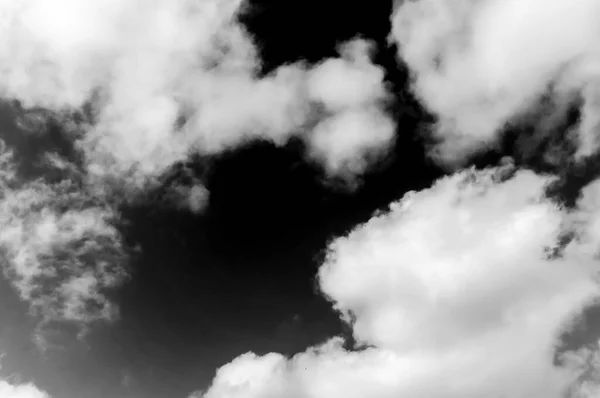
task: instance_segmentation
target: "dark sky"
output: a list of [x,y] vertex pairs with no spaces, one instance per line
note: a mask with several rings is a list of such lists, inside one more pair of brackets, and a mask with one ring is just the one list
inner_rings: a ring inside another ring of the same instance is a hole
[[[131,257],[131,280],[113,294],[120,307],[120,321],[110,325],[95,325],[84,341],[79,341],[63,329],[56,338],[63,347],[43,354],[37,351],[29,339],[35,323],[26,315],[27,308],[2,281],[0,313],[0,341],[9,359],[1,370],[7,374],[17,370],[25,380],[32,378],[56,398],[159,398],[184,397],[191,391],[208,386],[216,369],[246,351],[297,353],[334,335],[346,332],[331,307],[316,291],[314,277],[328,241],[362,222],[405,192],[426,187],[444,173],[425,158],[425,147],[419,130],[428,117],[407,92],[407,74],[387,43],[392,1],[371,2],[369,6],[340,0],[266,1],[254,1],[244,21],[261,46],[265,72],[285,63],[302,59],[314,62],[335,54],[336,45],[357,35],[375,40],[379,45],[375,61],[387,69],[386,79],[396,97],[391,109],[398,121],[398,139],[391,155],[371,170],[353,193],[324,178],[320,169],[304,162],[301,143],[292,142],[282,149],[259,141],[210,160],[190,161],[190,165],[204,180],[211,193],[208,211],[199,215],[159,206],[154,202],[161,192],[150,193],[147,202],[122,209],[128,225],[122,227],[128,243],[141,249]],[[47,137],[19,138],[6,110],[0,121],[7,140],[14,139],[24,160],[35,155],[35,148],[62,144]],[[503,154],[488,154],[473,161],[480,165],[495,163]],[[508,141],[504,153],[513,154]]]

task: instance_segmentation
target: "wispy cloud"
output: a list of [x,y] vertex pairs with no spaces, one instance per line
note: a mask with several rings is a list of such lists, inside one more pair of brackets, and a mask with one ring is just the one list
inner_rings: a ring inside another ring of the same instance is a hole
[[43,342],[44,325],[48,322],[74,322],[84,327],[95,320],[112,320],[115,316],[115,309],[105,296],[105,290],[119,285],[125,277],[125,252],[122,246],[120,234],[113,223],[117,216],[114,210],[87,193],[79,181],[66,178],[55,182],[42,178],[31,181],[20,181],[16,172],[12,153],[5,147],[1,155],[0,170],[0,246],[2,250],[4,275],[10,280],[22,299],[30,304],[32,313],[41,319],[40,331]]

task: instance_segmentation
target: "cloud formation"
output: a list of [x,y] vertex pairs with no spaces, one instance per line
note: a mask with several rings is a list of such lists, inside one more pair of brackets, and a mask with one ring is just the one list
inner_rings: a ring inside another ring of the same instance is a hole
[[[262,76],[258,46],[236,18],[246,5],[242,0],[0,0],[0,97],[30,109],[43,108],[73,127],[66,127],[83,159],[82,173],[71,177],[71,166],[58,160],[52,164],[67,178],[19,181],[9,151],[1,155],[0,239],[4,274],[45,324],[56,321],[82,324],[114,318],[116,309],[103,292],[120,284],[125,276],[123,244],[115,225],[119,215],[109,201],[115,185],[132,195],[142,192],[172,166],[194,154],[214,155],[259,138],[282,145],[295,135],[306,142],[308,158],[321,163],[329,175],[351,176],[364,172],[373,158],[383,155],[394,139],[395,124],[383,107],[388,98],[383,69],[371,62],[371,44],[359,38],[339,47],[339,56],[312,66],[302,62],[282,66]],[[260,356],[249,353],[220,368],[205,398],[321,397],[330,396],[385,398],[389,397],[476,398],[493,394],[513,398],[560,398],[568,390],[573,396],[592,397],[597,389],[597,347],[564,354],[555,362],[559,338],[588,305],[598,299],[597,249],[600,237],[599,184],[589,185],[575,211],[567,211],[543,196],[544,188],[553,178],[528,171],[501,170],[463,171],[438,181],[432,188],[408,195],[349,234],[334,241],[317,277],[322,291],[352,329],[363,350],[347,352],[338,337],[289,359],[276,353]],[[495,141],[507,124],[545,115],[539,99],[550,92],[555,109],[562,109],[580,96],[585,104],[577,132],[580,157],[596,152],[597,105],[598,1],[553,0],[423,0],[403,2],[395,11],[393,36],[414,76],[414,91],[438,120],[441,159],[452,162]],[[194,211],[202,211],[210,195],[196,179],[191,187],[177,186],[171,197]],[[0,383],[0,392],[35,397],[45,397],[37,388]],[[44,123],[38,118],[22,121],[31,129]],[[86,116],[76,124],[70,123],[76,113]],[[564,244],[564,235],[575,237]]]
[[[118,286],[126,276],[124,264],[125,254],[120,234],[113,223],[117,216],[114,210],[85,191],[76,179],[63,178],[53,182],[46,178],[40,178],[29,181],[19,179],[13,159],[13,153],[4,146],[0,158],[0,248],[2,252],[2,270],[22,299],[29,303],[33,314],[41,319],[38,342],[44,345],[44,326],[51,322],[64,322],[77,323],[84,327],[97,320],[113,320],[117,311],[104,294],[106,289]],[[54,167],[60,166],[60,159],[54,158]]]
[[549,117],[548,100],[557,108],[550,112],[555,115],[562,108],[581,100],[583,104],[579,121],[573,138],[578,147],[577,156],[582,157],[593,154],[598,148],[597,134],[600,111],[598,105],[600,33],[597,27],[600,4],[595,0],[570,1],[566,0],[420,0],[399,2],[392,19],[393,23],[392,39],[399,45],[399,55],[412,72],[414,92],[438,119],[435,134],[440,143],[437,149],[442,160],[450,163],[463,161],[465,155],[494,144],[507,125],[532,118],[543,128],[544,119]]
[[24,107],[43,107],[59,113],[87,108],[92,114],[83,133],[76,135],[91,175],[102,180],[107,176],[127,180],[123,185],[132,190],[143,186],[178,161],[185,160],[190,153],[211,154],[226,150],[254,138],[267,139],[282,145],[293,135],[301,136],[330,172],[363,172],[370,156],[385,149],[394,136],[394,124],[381,108],[386,92],[383,82],[383,70],[370,61],[370,44],[359,39],[342,46],[340,57],[312,67],[303,63],[282,66],[266,76],[259,76],[261,62],[253,38],[236,19],[247,4],[239,0],[196,0],[154,1],[95,0],[86,2],[75,0],[22,0],[0,2],[3,22],[0,35],[0,96],[20,101]]
[[[319,286],[346,322],[351,324],[354,336],[364,349],[354,352],[345,351],[339,337],[288,359],[278,354],[259,355],[245,354],[219,369],[206,398],[262,398],[286,396],[300,398],[331,396],[357,397],[422,397],[457,398],[490,396],[562,398],[568,389],[586,398],[597,385],[597,365],[588,358],[598,355],[596,348],[561,355],[559,365],[555,361],[559,339],[586,307],[600,298],[596,277],[598,270],[596,251],[589,250],[600,242],[597,228],[600,212],[587,204],[598,200],[598,189],[587,189],[576,211],[570,213],[544,197],[544,189],[553,178],[528,171],[505,168],[480,171],[467,170],[439,180],[429,189],[408,194],[385,212],[331,243],[328,256],[318,273]],[[559,248],[559,241],[566,231],[576,232],[573,240]]]
[[50,398],[48,394],[38,389],[35,385],[31,384],[27,384],[15,385],[9,383],[5,381],[0,380],[0,396],[7,398]]
[[[340,46],[339,56],[313,66],[299,61],[262,75],[258,46],[237,18],[247,5],[243,0],[0,0],[0,100],[17,103],[23,111],[17,124],[27,133],[40,132],[49,118],[61,122],[64,134],[72,140],[81,164],[74,165],[55,157],[51,177],[44,176],[34,181],[19,181],[8,150],[3,156],[1,180],[3,190],[0,203],[0,245],[6,260],[4,274],[45,323],[57,320],[88,324],[98,319],[113,320],[117,309],[102,292],[119,285],[125,277],[123,244],[115,223],[118,219],[117,207],[124,198],[133,198],[163,182],[161,178],[172,167],[194,155],[214,155],[259,138],[283,145],[294,135],[307,142],[307,157],[323,164],[328,174],[349,177],[364,172],[372,160],[383,154],[394,137],[395,124],[382,108],[388,98],[382,68],[371,63],[372,44],[358,38]],[[166,196],[176,205],[200,213],[208,204],[210,194],[195,175],[190,185],[176,185]],[[59,174],[59,182],[49,182]]]

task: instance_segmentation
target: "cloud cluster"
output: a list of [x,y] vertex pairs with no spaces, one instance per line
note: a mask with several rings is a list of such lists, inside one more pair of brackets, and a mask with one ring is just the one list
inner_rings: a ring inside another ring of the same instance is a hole
[[[299,398],[330,396],[359,397],[462,397],[561,398],[568,390],[587,398],[597,387],[597,361],[588,359],[598,355],[596,348],[556,356],[560,338],[586,307],[600,298],[597,282],[598,263],[595,248],[600,242],[600,212],[587,204],[600,200],[597,189],[587,189],[576,211],[567,211],[544,197],[544,189],[553,179],[529,171],[504,169],[463,171],[437,181],[430,189],[409,194],[347,235],[332,242],[325,262],[319,270],[318,279],[322,291],[352,328],[354,337],[364,349],[354,352],[345,351],[339,337],[288,359],[275,353],[260,357],[247,353],[219,370],[205,398],[261,398],[285,396]],[[566,231],[576,236],[566,244],[559,244]]]
[[[428,397],[593,398],[600,393],[600,373],[598,345],[565,352],[560,343],[586,309],[599,301],[600,181],[587,185],[574,209],[565,209],[545,196],[546,188],[555,178],[505,166],[481,171],[463,170],[437,181],[431,188],[409,194],[347,235],[333,240],[317,276],[321,290],[351,328],[360,350],[346,351],[338,337],[290,358],[275,353],[262,356],[246,353],[218,370],[210,388],[202,395],[208,398],[324,397]],[[584,103],[575,136],[579,158],[597,151],[598,102],[599,2],[588,0],[575,3],[561,0],[422,0],[399,2],[393,16],[393,38],[412,75],[412,89],[437,120],[435,132],[438,143],[436,150],[441,162],[460,163],[477,150],[494,144],[507,125],[533,121],[540,128],[564,116],[563,111],[576,100]]]
[[59,113],[88,107],[92,114],[83,134],[78,135],[79,148],[85,153],[89,172],[96,178],[110,177],[126,178],[128,188],[143,186],[170,166],[193,153],[217,153],[256,138],[267,139],[282,145],[292,134],[305,138],[316,159],[322,160],[329,172],[363,172],[369,159],[387,147],[394,135],[394,123],[380,107],[386,96],[382,69],[371,63],[368,43],[358,39],[343,46],[340,57],[312,67],[303,63],[282,66],[266,76],[259,76],[261,64],[257,48],[251,36],[236,19],[246,4],[239,0],[176,0],[172,1],[98,0],[83,2],[76,0],[22,0],[0,2],[0,12],[4,22],[0,30],[0,95],[20,101],[24,107],[42,107]]
[[566,0],[421,0],[400,2],[392,18],[393,22],[392,38],[398,44],[400,55],[412,72],[414,91],[428,109],[439,118],[435,133],[440,142],[438,149],[441,159],[448,162],[459,162],[472,152],[495,143],[499,135],[509,123],[533,117],[542,125],[548,114],[548,97],[556,111],[583,100],[580,117],[574,136],[580,158],[592,154],[598,149],[597,131],[600,113],[599,102],[600,32],[597,27],[600,4],[595,0],[570,1]]
[[[364,172],[372,160],[383,154],[394,138],[395,124],[383,109],[388,97],[382,68],[371,63],[371,44],[360,38],[341,45],[339,56],[313,66],[302,62],[283,66],[263,76],[258,47],[237,17],[247,6],[243,0],[0,0],[0,99],[17,103],[25,115],[17,123],[23,130],[42,129],[48,117],[63,124],[64,134],[72,140],[81,163],[76,166],[62,160],[53,163],[53,174],[62,175],[58,183],[44,177],[33,181],[19,181],[8,151],[1,166],[0,245],[5,260],[4,275],[11,280],[21,296],[45,321],[60,320],[88,323],[98,319],[113,319],[117,311],[102,292],[119,284],[125,276],[121,238],[115,226],[118,216],[113,203],[139,194],[161,182],[161,177],[173,166],[193,155],[217,154],[253,139],[264,139],[283,145],[294,135],[306,141],[308,159],[322,163],[328,174],[349,177]],[[209,193],[197,177],[190,186],[176,185],[166,197],[196,213],[207,207]]]

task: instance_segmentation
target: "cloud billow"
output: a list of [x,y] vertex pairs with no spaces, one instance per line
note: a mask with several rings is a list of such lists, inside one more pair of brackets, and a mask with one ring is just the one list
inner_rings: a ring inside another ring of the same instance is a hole
[[[586,0],[575,2],[560,0],[464,0],[456,1],[436,0],[400,1],[392,17],[391,40],[398,45],[400,56],[410,69],[412,77],[412,89],[424,106],[438,118],[433,134],[439,143],[435,151],[438,158],[448,163],[464,163],[466,157],[477,151],[493,146],[509,124],[518,124],[529,118],[542,129],[548,129],[548,119],[561,114],[561,110],[582,100],[581,116],[569,139],[577,146],[577,157],[582,159],[595,153],[598,148],[596,136],[599,112],[598,101],[599,32],[597,28],[600,3],[594,0]],[[551,97],[554,109],[549,109],[543,97]],[[551,125],[561,122],[553,119]]]
[[[215,155],[260,138],[283,146],[293,136],[306,142],[306,160],[321,163],[326,174],[333,176],[342,175],[349,181],[366,171],[371,161],[386,153],[395,135],[395,123],[384,109],[389,96],[382,69],[371,61],[372,44],[359,38],[340,45],[338,56],[314,65],[302,62],[281,66],[264,77],[259,74],[261,63],[255,41],[238,19],[248,5],[240,0],[161,0],[157,1],[133,0],[28,0],[0,1],[0,99],[7,103],[16,103],[21,111],[18,122],[23,134],[42,133],[48,119],[62,124],[64,136],[71,142],[78,158],[76,164],[53,153],[46,154],[49,175],[24,180],[19,174],[12,147],[2,144],[0,212],[0,243],[3,273],[40,321],[38,339],[42,347],[48,346],[43,327],[59,322],[75,323],[83,334],[92,322],[116,320],[119,307],[108,299],[106,292],[120,286],[127,277],[127,251],[119,231],[119,204],[143,197],[146,191],[161,184],[161,178],[173,166],[193,156]],[[192,178],[192,184],[173,187],[167,197],[196,213],[208,206],[210,194],[199,178]]]

